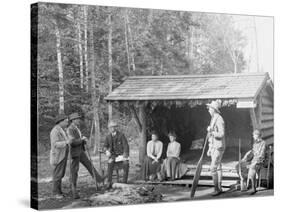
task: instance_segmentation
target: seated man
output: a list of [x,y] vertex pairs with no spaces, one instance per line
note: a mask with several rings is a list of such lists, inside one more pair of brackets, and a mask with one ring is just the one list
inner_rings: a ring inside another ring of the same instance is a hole
[[[252,149],[253,150],[248,151],[245,155],[241,161],[241,176],[244,180],[242,181],[246,182],[247,176],[249,181],[251,181],[251,184],[252,188],[250,194],[252,195],[256,193],[256,174],[260,169],[262,165],[264,160],[265,150],[265,141],[261,139],[261,132],[258,130],[254,130],[253,135],[254,143]],[[236,169],[239,176],[239,162],[236,166]]]
[[170,132],[168,136],[169,136],[170,141],[168,145],[167,152],[167,157],[164,161],[161,170],[161,180],[167,179],[174,180],[179,178],[182,176],[180,166],[180,159],[179,157],[181,149],[181,145],[176,140],[176,135],[174,132]]
[[127,183],[128,178],[129,166],[129,147],[128,142],[124,134],[118,131],[117,129],[118,125],[115,121],[110,121],[108,127],[110,132],[108,136],[107,136],[105,140],[104,147],[106,154],[108,158],[108,167],[107,174],[108,180],[107,189],[110,189],[112,186],[112,176],[114,167],[117,161],[122,163],[123,170],[124,172],[123,179],[123,183]]
[[150,180],[154,180],[157,174],[158,176],[160,171],[161,165],[160,160],[162,153],[163,148],[163,144],[162,142],[158,140],[158,135],[154,130],[151,134],[151,139],[147,144],[147,154],[144,159],[142,166],[142,172],[141,170],[142,178],[143,180],[147,181],[148,179]]

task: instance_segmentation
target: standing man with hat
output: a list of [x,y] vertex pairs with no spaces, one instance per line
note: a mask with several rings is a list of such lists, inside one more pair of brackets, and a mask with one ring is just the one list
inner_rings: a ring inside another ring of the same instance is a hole
[[73,198],[77,199],[80,198],[78,194],[76,189],[77,185],[77,181],[79,168],[79,163],[81,162],[89,172],[94,179],[96,179],[97,182],[101,182],[103,179],[96,170],[90,160],[87,156],[85,152],[85,146],[88,140],[85,136],[82,136],[80,129],[82,122],[82,116],[77,113],[73,113],[69,116],[69,120],[71,123],[67,129],[67,133],[71,147],[70,150],[70,155],[72,160],[71,163],[71,183]]
[[57,198],[63,198],[61,187],[62,179],[64,177],[67,163],[68,151],[69,153],[68,143],[69,143],[65,130],[67,127],[68,123],[68,119],[66,115],[59,115],[56,119],[56,124],[53,128],[50,133],[50,140],[51,144],[50,157],[50,163],[53,169],[52,171],[53,185],[53,195]]
[[129,168],[129,146],[126,138],[125,135],[117,130],[117,123],[114,121],[110,121],[108,125],[108,127],[110,132],[108,136],[106,137],[104,147],[106,154],[108,157],[108,182],[107,189],[110,189],[112,185],[112,176],[114,167],[117,161],[118,162],[122,163],[124,173],[123,176],[123,183],[127,183]]
[[210,166],[212,177],[214,183],[215,191],[211,194],[214,196],[220,195],[222,192],[221,186],[222,180],[222,167],[221,162],[225,149],[225,124],[223,119],[220,113],[221,102],[218,100],[217,101],[213,101],[209,104],[207,104],[208,112],[209,112],[211,116],[211,120],[210,124],[207,129],[209,136],[208,140],[209,142],[209,148],[207,154],[207,155],[211,157],[211,166]]

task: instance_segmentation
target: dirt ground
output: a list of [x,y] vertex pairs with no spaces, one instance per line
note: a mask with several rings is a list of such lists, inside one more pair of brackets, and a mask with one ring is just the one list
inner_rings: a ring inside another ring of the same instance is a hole
[[[130,156],[130,160],[129,183],[135,186],[131,191],[126,190],[114,189],[105,192],[105,189],[101,187],[99,191],[97,191],[93,181],[86,169],[81,165],[80,167],[77,187],[81,198],[75,201],[72,199],[69,180],[69,169],[67,166],[66,175],[63,180],[62,189],[65,194],[65,198],[60,200],[54,199],[51,192],[52,188],[51,168],[49,164],[49,160],[48,153],[39,157],[38,166],[38,192],[39,196],[38,200],[40,209],[49,209],[70,208],[81,207],[104,206],[126,204],[136,204],[154,202],[162,202],[185,201],[190,200],[190,187],[179,185],[154,185],[134,184],[134,182],[138,177],[140,169],[139,164],[135,163],[138,161],[138,151],[131,147]],[[242,192],[226,188],[224,189],[224,193],[218,197],[212,197],[211,194],[213,191],[213,187],[199,186],[196,192],[194,200],[215,199],[245,197],[251,197],[248,192]],[[145,188],[148,186],[149,189],[153,190],[153,195],[147,196],[148,195],[142,196],[138,195],[135,191],[141,188]],[[254,196],[266,196],[273,195],[273,190],[265,190],[265,189],[257,192]],[[93,163],[97,169],[101,172],[99,165],[99,156],[92,157]],[[105,171],[106,161],[105,156],[102,156],[102,164],[101,168]],[[108,201],[111,196],[118,196],[119,200]],[[106,198],[107,202],[103,202]]]
[[[117,189],[112,189],[108,191],[103,190],[101,191],[96,191],[95,187],[91,184],[89,185],[86,181],[82,182],[80,181],[78,186],[80,195],[81,196],[80,200],[73,200],[71,197],[71,193],[68,184],[64,185],[63,190],[67,196],[61,200],[57,200],[53,198],[50,192],[51,190],[51,183],[40,183],[40,191],[44,190],[45,192],[39,201],[39,205],[40,209],[48,209],[69,208],[82,207],[101,206],[105,206],[125,204],[135,204],[153,202],[163,202],[186,201],[190,200],[190,188],[184,186],[172,185],[157,185],[149,186],[154,188],[153,193],[162,195],[160,200],[156,201],[150,200],[138,199],[134,193],[130,194],[129,198],[127,193],[123,191],[118,192],[118,197],[123,198],[122,201],[115,201],[116,198],[110,199],[115,194]],[[212,197],[211,194],[213,191],[213,187],[206,187],[200,186],[197,190],[195,196],[193,200],[219,199],[228,198],[256,197],[259,196],[268,196],[273,195],[273,190],[266,190],[266,189],[258,191],[255,195],[249,195],[249,192],[242,192],[235,190],[228,189],[224,189],[224,193],[217,197]],[[101,197],[96,201],[91,200],[92,196]],[[145,185],[136,185],[136,188],[140,188]],[[130,202],[123,200],[127,198],[131,199]],[[106,200],[106,204],[102,202]]]

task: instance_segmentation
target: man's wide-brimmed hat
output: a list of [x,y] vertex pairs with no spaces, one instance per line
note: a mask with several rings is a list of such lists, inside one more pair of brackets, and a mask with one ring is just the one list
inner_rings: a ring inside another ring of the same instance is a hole
[[68,118],[65,114],[60,114],[56,117],[55,122],[57,124],[62,121]]
[[77,119],[81,119],[82,117],[83,116],[78,113],[73,113],[69,115],[69,120],[71,121]]
[[220,102],[218,101],[211,101],[213,102],[207,104],[206,103],[207,107],[211,107],[212,108],[219,113],[220,113],[220,110],[219,110],[221,106]]
[[118,125],[116,121],[112,120],[110,122],[109,120],[108,127],[117,127]]

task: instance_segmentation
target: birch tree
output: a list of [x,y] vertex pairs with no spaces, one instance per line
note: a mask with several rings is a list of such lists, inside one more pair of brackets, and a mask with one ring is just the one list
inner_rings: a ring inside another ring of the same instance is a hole
[[[111,21],[112,17],[111,11],[108,16],[108,61],[109,79],[108,83],[109,89],[109,93],[113,92],[112,91],[112,85],[113,81],[112,72],[112,19]],[[112,120],[112,105],[110,102],[108,105],[108,113],[109,121]]]
[[130,73],[130,53],[128,39],[128,31],[127,27],[128,29],[127,22],[127,10],[125,7],[124,12],[124,29],[125,43],[126,51],[127,59],[127,63],[128,73]]
[[84,81],[83,64],[83,55],[82,40],[81,31],[80,14],[80,8],[78,8],[78,16],[77,20],[78,18],[76,25],[77,23],[77,30],[78,44],[77,42],[78,46],[79,58],[80,64],[79,62],[80,76],[80,88],[83,89],[84,85]]
[[[135,73],[135,61],[134,54],[133,50],[134,52],[134,47],[132,33],[130,24],[129,19],[128,13],[126,9],[125,10],[125,24],[127,27],[129,38],[130,43],[131,47],[131,59],[133,72]],[[127,52],[130,53],[130,51]]]
[[88,61],[88,6],[85,5],[83,8],[84,10],[84,50],[85,66],[85,71],[86,91],[87,93],[89,90],[89,78]]
[[[91,97],[92,103],[93,119],[94,129],[95,127],[94,141],[91,139],[90,141],[92,146],[94,146],[94,154],[96,154],[98,150],[99,148],[100,150],[100,126],[99,107],[99,98],[97,94],[96,81],[96,69],[95,54],[94,35],[95,28],[94,19],[91,21],[90,28],[90,35],[89,40],[90,46],[89,44],[90,56],[90,68],[88,68],[92,71],[90,72],[91,76]],[[91,137],[89,138],[92,138],[92,134],[91,132]],[[94,10],[92,12],[94,15]]]
[[56,41],[56,47],[57,59],[57,63],[59,79],[59,114],[64,114],[64,85],[63,68],[62,60],[61,47],[61,37],[58,25],[56,21],[54,21]]

